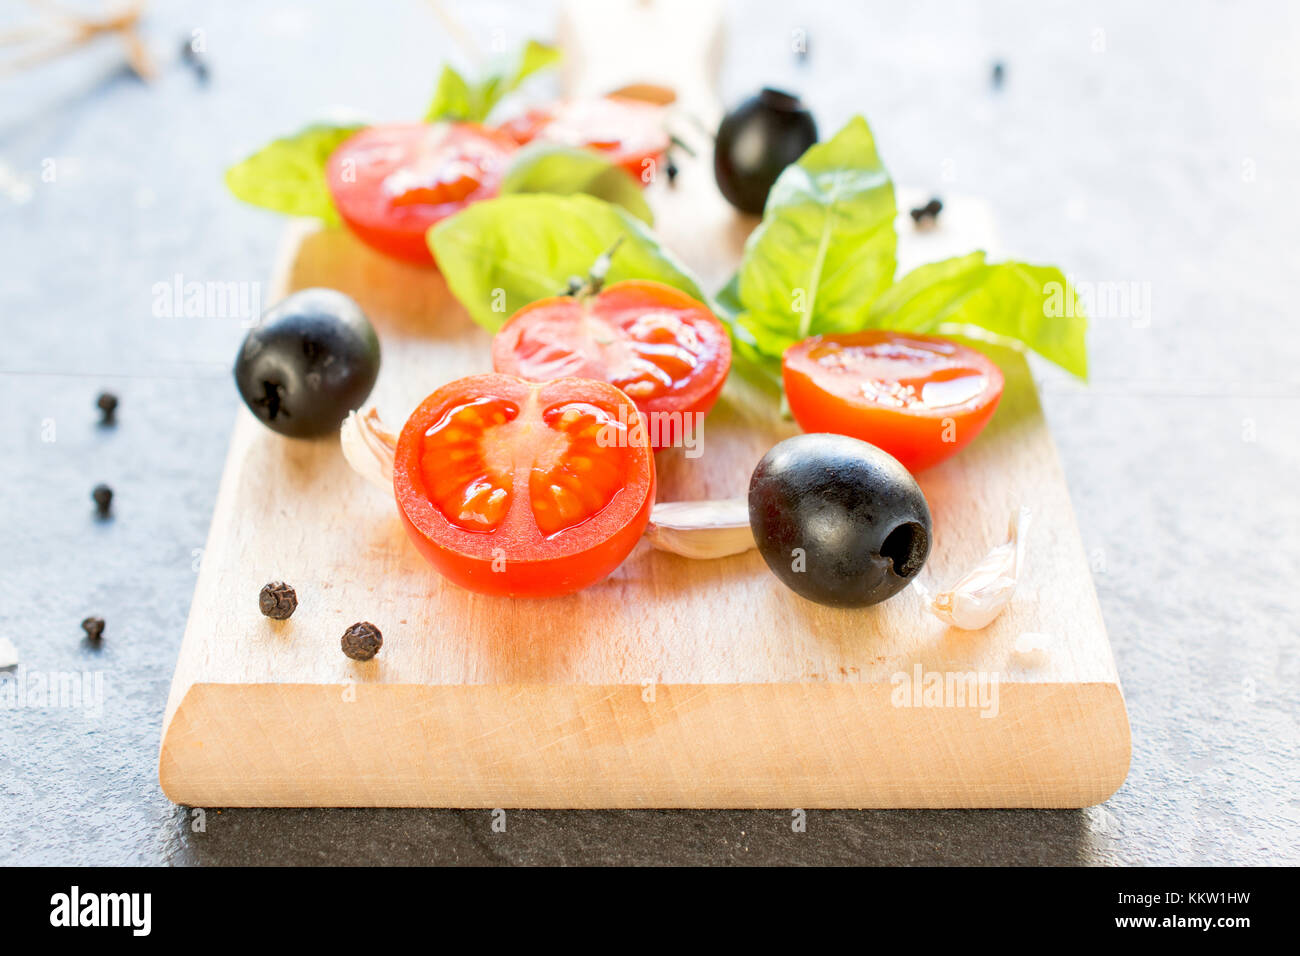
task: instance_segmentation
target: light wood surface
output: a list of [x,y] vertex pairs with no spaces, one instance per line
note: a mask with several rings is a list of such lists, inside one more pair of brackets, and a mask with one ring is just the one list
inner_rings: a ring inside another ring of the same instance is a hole
[[[238,416],[165,719],[160,764],[162,788],[175,802],[212,806],[394,805],[484,807],[864,807],[1085,806],[1102,801],[1125,779],[1131,746],[1124,702],[1058,459],[1023,358],[998,351],[1008,381],[1002,404],[987,431],[958,457],[920,476],[934,516],[935,546],[924,574],[934,586],[949,584],[1005,536],[1008,517],[1022,503],[1035,509],[1025,576],[1010,609],[981,633],[953,631],[929,614],[911,589],[876,608],[852,611],[816,607],[783,588],[755,553],[701,563],[641,546],[609,579],[576,595],[552,600],[511,600],[471,594],[443,581],[407,542],[393,501],[351,473],[335,441],[289,441],[265,430],[243,409]],[[290,229],[269,302],[295,288],[328,284],[357,298],[380,332],[384,364],[372,399],[393,425],[447,379],[490,369],[488,336],[471,323],[437,274],[385,260],[337,230]],[[742,495],[754,464],[773,443],[797,429],[780,421],[772,398],[734,374],[704,426],[702,457],[659,453],[660,501]],[[658,181],[649,191],[660,234],[715,288],[729,275],[752,221],[731,213],[715,191],[706,148],[698,162],[686,161],[676,189]],[[923,234],[913,231],[901,196],[902,266],[982,247],[996,251],[988,209],[976,201],[948,198],[940,229]],[[976,706],[895,707],[893,677],[923,673],[995,675],[996,717]],[[338,649],[343,629],[361,619],[380,626],[386,642],[374,662],[350,662]],[[258,589],[281,578],[297,588],[300,607],[289,622],[272,623],[258,613]]]

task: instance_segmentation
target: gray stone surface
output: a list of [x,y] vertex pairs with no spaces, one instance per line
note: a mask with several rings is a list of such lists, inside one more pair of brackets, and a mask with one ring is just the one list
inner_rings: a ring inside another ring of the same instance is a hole
[[[806,92],[827,131],[858,110],[868,114],[897,181],[990,198],[1009,253],[1062,264],[1082,282],[1139,282],[1151,309],[1114,308],[1094,320],[1092,385],[1083,388],[1044,368],[1042,385],[1129,702],[1135,752],[1128,782],[1105,806],[1079,812],[812,812],[806,834],[792,834],[786,812],[510,812],[506,834],[493,834],[484,811],[208,810],[203,834],[159,792],[155,764],[160,722],[237,401],[227,370],[241,331],[236,320],[155,317],[152,288],[179,273],[190,279],[257,282],[265,279],[281,223],[223,193],[222,168],[261,141],[341,105],[380,119],[418,116],[439,62],[452,52],[424,3],[359,4],[176,3],[153,5],[149,39],[171,62],[150,88],[121,73],[111,40],[21,78],[0,78],[0,517],[0,627],[30,671],[102,674],[103,706],[0,709],[0,863],[766,862],[1215,863],[1300,862],[1297,748],[1300,593],[1297,297],[1300,293],[1300,82],[1292,61],[1300,10],[1288,4],[1179,3],[1028,7],[1017,4],[749,4],[735,7],[724,89],[733,98],[763,83],[789,83]],[[543,4],[458,4],[480,39],[550,34],[553,13]],[[203,30],[213,73],[206,87],[174,59],[192,29]],[[122,397],[118,426],[97,428],[94,398],[105,387]],[[117,490],[112,520],[95,521],[89,493],[100,480]],[[108,620],[102,648],[83,643],[78,622],[92,612]],[[801,70],[787,52],[792,29],[808,30],[812,57]],[[993,60],[1006,63],[1005,87],[990,87]]]

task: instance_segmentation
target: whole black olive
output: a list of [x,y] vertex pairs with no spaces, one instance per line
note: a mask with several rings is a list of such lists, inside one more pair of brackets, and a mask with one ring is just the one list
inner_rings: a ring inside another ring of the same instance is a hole
[[752,476],[748,496],[750,521],[759,551],[771,570],[792,590],[811,601],[835,607],[862,607],[884,601],[906,586],[926,563],[933,529],[928,505],[916,480],[895,458],[871,444],[842,435],[804,434],[779,442],[761,459]]
[[242,398],[259,420],[276,432],[290,437],[315,437],[336,431],[349,412],[361,406],[374,386],[380,363],[379,342],[373,327],[356,302],[344,294],[331,289],[311,288],[294,293],[266,312],[246,337],[235,362],[234,375]]
[[797,96],[768,88],[744,102],[724,117],[717,133],[714,158],[715,178],[724,197],[739,210],[753,214],[762,214],[769,191],[781,172],[818,140],[816,122]]

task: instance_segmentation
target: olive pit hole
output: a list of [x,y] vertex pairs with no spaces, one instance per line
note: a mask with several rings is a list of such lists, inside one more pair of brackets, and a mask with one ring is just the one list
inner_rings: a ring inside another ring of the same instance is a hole
[[928,538],[925,528],[917,522],[907,522],[898,526],[891,531],[881,546],[881,555],[889,559],[897,575],[902,578],[909,578],[918,572],[923,564],[928,550]]
[[279,383],[263,379],[262,384],[264,391],[263,396],[255,401],[257,405],[266,409],[266,416],[269,421],[275,421],[279,416],[290,417],[288,409],[283,406],[282,393],[285,387]]

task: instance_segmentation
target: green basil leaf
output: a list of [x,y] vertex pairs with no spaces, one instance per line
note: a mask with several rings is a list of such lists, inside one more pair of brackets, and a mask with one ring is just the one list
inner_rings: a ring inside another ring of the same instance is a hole
[[779,361],[763,354],[757,349],[755,340],[751,333],[736,321],[743,310],[739,302],[738,277],[734,274],[730,281],[714,295],[710,305],[715,314],[729,330],[732,340],[732,367],[751,380],[779,393],[782,387],[782,373]]
[[720,309],[729,320],[736,354],[774,374],[784,349],[809,335],[848,332],[871,327],[972,337],[1029,348],[1083,379],[1087,375],[1086,320],[1076,295],[1059,269],[1016,262],[988,264],[982,252],[922,266],[892,285],[896,266],[895,197],[866,122],[859,116],[829,141],[812,147],[779,177],[768,199],[761,224],[749,238],[738,275],[716,296]]
[[896,266],[895,200],[893,184],[881,161],[866,120],[857,116],[829,141],[815,145],[780,175],[768,198],[761,223],[748,239],[738,276],[737,296],[741,310],[735,325],[746,332],[758,352],[776,360],[788,346],[813,334],[860,329],[869,305],[892,282]]
[[325,162],[339,145],[363,127],[359,125],[333,125],[320,124],[311,126],[292,136],[275,140],[248,158],[227,170],[224,181],[235,196],[248,203],[291,215],[316,217],[337,224],[338,219],[325,178]]
[[919,266],[874,301],[865,326],[943,335],[961,335],[1027,347],[1082,379],[1087,379],[1086,318],[1075,291],[1059,268],[1015,262],[987,263],[983,252]]
[[512,68],[509,72],[506,87],[502,92],[503,95],[516,89],[527,79],[536,73],[559,64],[563,57],[558,48],[532,40],[529,40],[516,58]]
[[426,113],[425,122],[433,122],[444,119],[475,120],[479,112],[476,91],[472,91],[466,80],[451,65],[444,65],[433,99]]
[[744,311],[739,298],[739,275],[733,275],[726,285],[716,293],[713,300],[719,317],[732,322]]
[[504,175],[500,190],[503,195],[523,193],[548,193],[562,195],[582,193],[619,205],[647,224],[653,224],[653,214],[636,179],[623,168],[595,151],[557,145],[538,143],[526,147],[515,154]]
[[516,194],[476,203],[431,228],[428,243],[452,292],[479,325],[494,332],[515,312],[532,301],[559,294],[572,276],[585,276],[597,258],[623,238],[606,277],[609,283],[635,278],[659,281],[706,301],[695,279],[642,222],[620,207],[587,195]]
[[561,55],[556,48],[531,40],[512,57],[499,59],[489,67],[479,81],[473,82],[466,79],[452,67],[444,66],[431,104],[425,116],[427,122],[447,119],[482,123],[487,119],[492,110],[505,96],[519,87],[530,76],[559,62]]

